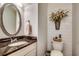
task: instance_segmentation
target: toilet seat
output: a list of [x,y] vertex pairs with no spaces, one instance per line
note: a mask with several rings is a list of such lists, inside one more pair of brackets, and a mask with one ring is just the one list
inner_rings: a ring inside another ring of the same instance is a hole
[[61,51],[57,50],[52,50],[50,55],[53,56],[63,56],[63,53]]

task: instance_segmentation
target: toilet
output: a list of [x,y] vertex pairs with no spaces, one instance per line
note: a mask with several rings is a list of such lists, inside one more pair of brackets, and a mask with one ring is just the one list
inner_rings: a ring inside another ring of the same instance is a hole
[[52,42],[53,50],[52,49],[50,55],[53,56],[63,56],[63,51],[62,53],[63,49],[63,44],[64,46],[63,42],[60,42],[54,41]]

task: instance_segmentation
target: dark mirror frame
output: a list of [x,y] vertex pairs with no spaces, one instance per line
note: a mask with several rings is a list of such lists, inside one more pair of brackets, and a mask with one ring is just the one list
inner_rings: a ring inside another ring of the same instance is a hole
[[[8,36],[13,36],[17,35],[20,31],[21,27],[21,15],[19,9],[17,8],[15,4],[11,3],[6,3],[1,7],[0,12],[0,26],[3,32]],[[20,19],[19,26],[19,27],[17,31],[15,32],[17,33],[11,34],[6,30],[6,29],[3,23],[3,14],[4,10],[7,5],[13,6],[15,8],[19,15],[19,21]]]

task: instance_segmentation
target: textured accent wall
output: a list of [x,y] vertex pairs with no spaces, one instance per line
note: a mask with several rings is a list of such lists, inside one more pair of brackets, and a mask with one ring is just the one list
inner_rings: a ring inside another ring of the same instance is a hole
[[[60,35],[58,34],[62,34],[62,38],[64,42],[64,53],[63,51],[64,55],[68,56],[71,55],[72,55],[72,4],[64,3],[66,4],[62,3],[57,3],[53,4],[48,4],[48,21],[47,19],[48,25],[48,38],[47,43],[48,47],[47,45],[48,50],[51,50],[52,49],[51,45],[52,47],[51,41],[53,38],[54,37]],[[64,18],[63,19],[61,22],[61,26],[59,31],[55,30],[55,24],[50,21],[49,20],[49,14],[51,14],[51,12],[55,12],[59,10],[57,9],[61,9],[68,10],[69,11],[68,15],[70,15],[68,17]]]

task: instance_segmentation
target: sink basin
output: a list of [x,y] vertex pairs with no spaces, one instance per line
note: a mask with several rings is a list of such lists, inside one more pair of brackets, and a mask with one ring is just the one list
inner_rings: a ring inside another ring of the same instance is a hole
[[12,47],[19,46],[24,44],[28,44],[28,42],[24,41],[19,41],[12,43],[7,46]]

